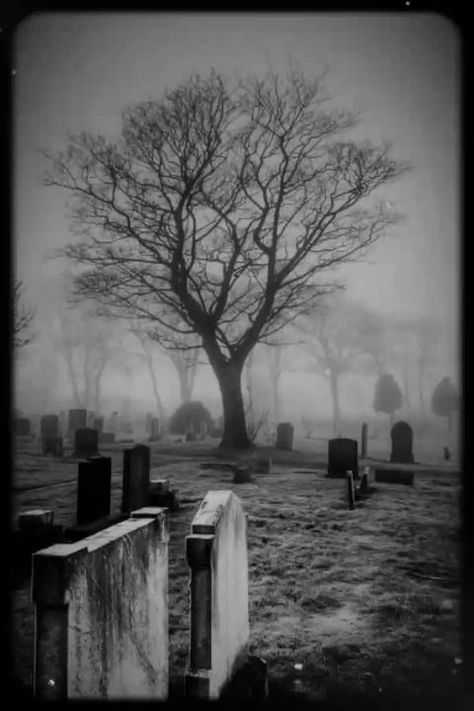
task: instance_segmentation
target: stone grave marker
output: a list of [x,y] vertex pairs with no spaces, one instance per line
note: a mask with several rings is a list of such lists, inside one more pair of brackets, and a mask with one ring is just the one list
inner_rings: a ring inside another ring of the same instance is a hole
[[125,448],[123,451],[123,472],[122,495],[122,512],[125,513],[135,509],[140,508],[149,504],[150,484],[150,448],[144,445],[137,445],[131,448]]
[[394,463],[414,463],[413,450],[413,431],[411,427],[408,423],[399,420],[392,428],[391,432],[392,448],[390,461]]
[[357,441],[349,438],[337,438],[328,441],[328,477],[341,478],[346,478],[346,471],[352,471],[354,479],[358,479],[358,451]]
[[205,699],[218,699],[222,690],[242,663],[247,653],[249,636],[247,534],[246,518],[240,500],[230,491],[222,490],[208,492],[192,522],[191,533],[186,540],[187,561],[191,569],[191,605],[189,661],[185,679],[185,694],[191,697]]
[[76,457],[84,457],[86,458],[95,456],[99,454],[98,445],[98,431],[88,428],[76,429],[75,436],[75,444],[73,456]]
[[78,470],[76,519],[77,525],[81,525],[91,523],[99,519],[109,516],[110,512],[111,490],[111,457],[94,457],[78,463]]
[[293,441],[294,429],[292,423],[279,423],[277,427],[277,434],[275,447],[280,450],[293,450]]
[[40,427],[40,431],[42,446],[42,450],[43,454],[48,454],[50,453],[56,456],[62,456],[63,452],[63,445],[62,438],[59,434],[59,417],[56,415],[47,415],[41,418]]
[[158,417],[153,417],[153,415],[150,419],[150,432],[149,439],[150,441],[159,440],[160,438],[160,421]]
[[72,442],[74,441],[75,431],[78,429],[87,428],[87,410],[83,409],[70,409],[68,415],[68,439]]
[[169,536],[167,514],[161,509],[146,508],[133,512],[130,518],[77,543],[53,545],[33,555],[32,597],[35,607],[34,694],[37,701],[94,700],[109,701],[165,701],[168,696],[169,662],[168,621],[168,548]]
[[363,460],[367,457],[367,447],[368,431],[368,427],[367,423],[363,423],[362,425],[361,432],[361,453],[360,455]]

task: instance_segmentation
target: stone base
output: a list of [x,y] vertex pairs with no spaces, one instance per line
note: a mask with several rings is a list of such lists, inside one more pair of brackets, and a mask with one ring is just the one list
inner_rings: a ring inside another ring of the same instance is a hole
[[414,472],[392,469],[375,469],[375,482],[386,483],[413,485],[414,481]]

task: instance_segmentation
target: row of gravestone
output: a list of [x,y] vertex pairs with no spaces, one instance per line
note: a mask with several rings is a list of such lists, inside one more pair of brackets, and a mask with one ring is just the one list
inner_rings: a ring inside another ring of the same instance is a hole
[[[109,437],[114,436],[118,430],[118,419],[115,423],[112,416],[108,420],[108,424],[111,431],[104,433],[104,418],[84,409],[72,409],[68,411],[67,421],[65,413],[63,418],[57,415],[46,415],[41,418],[40,425],[40,435],[43,440],[49,431],[51,437],[67,436],[72,442],[76,430],[88,428],[97,430],[100,435],[105,434]],[[160,439],[160,420],[148,413],[146,420],[146,426],[150,440]],[[19,436],[28,436],[32,435],[31,422],[28,418],[19,417],[14,420],[15,434]],[[123,428],[125,433],[133,434],[133,429],[131,423],[124,423]]]
[[[34,692],[36,700],[167,700],[169,691],[168,599],[168,553],[169,531],[168,513],[164,508],[145,507],[131,512],[129,518],[75,543],[54,545],[33,554],[32,595],[35,606]],[[246,518],[240,500],[230,491],[208,491],[192,522],[191,533],[186,538],[186,555],[190,571],[190,629],[188,663],[185,675],[185,692],[188,697],[202,699],[221,699],[238,677],[249,679],[249,665],[259,669],[258,682],[243,692],[248,701],[263,700],[266,694],[266,664],[261,660],[248,657],[249,634],[247,532]]]
[[[391,430],[391,436],[392,448],[390,461],[400,463],[413,463],[413,431],[409,424],[402,421],[395,423]],[[336,460],[340,451],[343,458],[348,457],[350,459],[357,458],[357,441],[347,438],[337,438],[329,441],[329,457],[331,460],[331,453]],[[294,429],[291,423],[280,423],[277,427],[277,434],[275,448],[282,450],[292,450]],[[365,459],[367,455],[368,423],[363,423],[361,430],[361,458]],[[330,472],[333,467],[329,466]],[[345,476],[345,469],[342,475]]]

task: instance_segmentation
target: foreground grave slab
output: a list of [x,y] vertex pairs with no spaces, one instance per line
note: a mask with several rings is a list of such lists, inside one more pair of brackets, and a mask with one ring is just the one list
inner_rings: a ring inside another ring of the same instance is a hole
[[77,543],[54,545],[33,555],[32,595],[35,606],[35,637],[34,692],[37,700],[96,699],[144,699],[165,700],[168,695],[168,544],[169,538],[167,514],[163,509],[146,508],[133,512],[129,519]]
[[230,682],[234,674],[245,661],[249,636],[248,595],[247,529],[245,515],[240,501],[230,490],[208,492],[192,522],[192,534],[186,538],[187,561],[191,568],[191,635],[188,667],[185,680],[186,695],[196,698],[217,699],[225,685]]

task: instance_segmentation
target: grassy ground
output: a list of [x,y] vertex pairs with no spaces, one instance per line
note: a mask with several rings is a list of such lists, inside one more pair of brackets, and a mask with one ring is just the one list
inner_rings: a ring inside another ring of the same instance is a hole
[[[459,539],[459,472],[432,461],[424,465],[425,457],[418,455],[414,487],[377,484],[375,494],[350,512],[345,504],[346,482],[326,478],[324,465],[327,443],[297,442],[299,452],[283,453],[261,448],[254,457],[274,456],[272,475],[255,473],[253,483],[234,485],[225,461],[236,453],[220,453],[220,459],[213,458],[215,443],[152,445],[152,466],[178,490],[182,504],[179,512],[171,515],[170,568],[170,670],[173,687],[179,687],[185,667],[189,634],[188,570],[185,558],[185,539],[199,503],[209,489],[232,489],[241,498],[248,519],[249,583],[251,652],[267,660],[272,696],[280,698],[286,694],[291,704],[301,700],[340,708],[405,707],[420,694],[450,701],[456,697],[460,672],[459,625]],[[39,455],[37,445],[24,445],[18,453],[13,498],[14,514],[26,509],[47,506],[55,510],[55,522],[66,525],[74,523],[76,462],[65,457],[63,462]],[[33,643],[33,613],[28,579],[14,592],[13,637],[14,673],[25,686],[31,683]],[[112,510],[118,512],[120,504],[122,448],[116,445],[103,452],[112,457],[113,480]],[[39,489],[49,483],[57,486]]]

